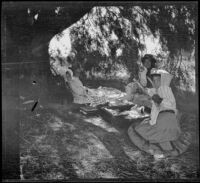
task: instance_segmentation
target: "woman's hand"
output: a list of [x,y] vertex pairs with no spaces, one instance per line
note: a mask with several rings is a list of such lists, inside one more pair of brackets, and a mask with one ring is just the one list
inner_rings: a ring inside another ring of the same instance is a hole
[[140,124],[142,125],[145,124],[148,124],[150,120],[150,118],[148,118],[144,119]]
[[159,105],[162,101],[163,100],[158,94],[154,94],[152,97],[152,99],[155,103]]
[[147,73],[147,68],[145,66],[141,65],[140,67],[139,65],[139,72],[143,72]]

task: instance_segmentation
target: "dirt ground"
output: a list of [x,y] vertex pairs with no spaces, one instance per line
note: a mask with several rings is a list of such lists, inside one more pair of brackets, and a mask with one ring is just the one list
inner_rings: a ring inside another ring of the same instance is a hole
[[181,125],[183,131],[188,131],[192,134],[193,142],[185,153],[176,158],[167,158],[157,161],[151,156],[141,151],[131,143],[127,135],[127,130],[128,126],[124,128],[120,128],[103,119],[100,115],[88,117],[83,115],[74,109],[73,104],[67,104],[49,103],[45,105],[40,104],[34,112],[30,112],[30,106],[25,109],[22,108],[20,126],[20,161],[21,179],[47,180],[54,179],[105,179],[115,179],[124,178],[133,180],[156,179],[194,179],[199,176],[198,141],[198,135],[197,118],[196,113],[188,113],[184,112],[182,116]]
[[[189,131],[192,135],[193,141],[189,148],[185,153],[178,157],[165,159],[157,161],[151,156],[141,151],[131,143],[127,135],[127,127],[126,122],[122,120],[125,125],[121,128],[111,123],[100,115],[88,117],[75,110],[74,105],[64,102],[66,97],[61,95],[61,91],[55,88],[55,96],[50,96],[45,85],[41,84],[38,88],[31,80],[27,81],[32,88],[27,85],[12,83],[4,79],[3,88],[3,110],[6,113],[5,118],[13,117],[11,121],[19,121],[20,125],[19,127],[20,147],[20,178],[23,180],[61,180],[65,179],[69,180],[84,179],[128,179],[133,180],[156,179],[196,179],[199,174],[199,157],[198,152],[199,146],[198,133],[198,119],[195,98],[188,97],[181,101],[183,116],[182,114],[181,126],[183,131]],[[14,124],[6,125],[6,134],[14,142]],[[10,143],[12,147],[12,152],[16,152],[17,145]],[[39,101],[34,111],[31,110],[35,101]],[[10,90],[13,86],[17,87],[14,91]],[[22,104],[27,101],[31,103]],[[10,113],[12,109],[15,113]]]

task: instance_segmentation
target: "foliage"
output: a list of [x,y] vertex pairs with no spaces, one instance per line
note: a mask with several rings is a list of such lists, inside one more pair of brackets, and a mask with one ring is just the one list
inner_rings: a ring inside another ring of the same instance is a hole
[[[136,40],[132,39],[130,32],[129,33],[130,26],[124,18],[117,13],[117,8],[109,7],[97,7],[93,9],[93,12],[82,19],[80,24],[78,24],[71,29],[71,33],[73,41],[73,50],[77,50],[77,62],[85,61],[83,66],[84,70],[91,70],[93,67],[96,72],[101,70],[106,73],[110,73],[112,70],[112,68],[119,64],[125,65],[132,74],[137,77],[136,71],[136,62],[138,58],[138,44]],[[89,26],[93,28],[93,33],[90,29]],[[117,53],[121,51],[121,55]]]
[[[12,39],[16,44],[21,45],[29,45],[32,40],[35,36],[42,35],[50,34],[52,36],[49,39],[54,35],[64,30],[64,29],[80,19],[80,18],[92,8],[92,5],[79,3],[82,6],[76,6],[72,3],[68,3],[56,2],[52,3],[30,2],[29,3],[21,2],[16,3],[12,2],[3,2],[2,14],[3,26],[6,26],[7,30],[10,31]],[[44,45],[49,41],[45,40]]]
[[[179,85],[181,80],[186,83],[186,77],[188,77],[188,71],[181,66],[183,58],[182,53],[185,51],[191,53],[194,51],[195,45],[195,34],[196,8],[194,4],[189,5],[176,5],[154,6],[114,7],[94,7],[91,12],[85,15],[80,21],[71,28],[71,34],[73,42],[73,48],[76,52],[76,60],[82,64],[84,70],[90,70],[94,67],[97,71],[100,70],[110,72],[115,63],[118,63],[126,66],[131,74],[130,80],[138,75],[137,63],[139,58],[139,52],[143,50],[145,46],[141,41],[143,35],[148,34],[152,34],[160,39],[160,43],[164,52],[168,53],[168,56],[163,59],[167,69],[176,76],[176,80]],[[116,53],[120,51],[121,55]],[[159,57],[161,55],[155,55]]]
[[161,40],[162,41],[164,47],[165,45],[168,49],[171,57],[178,55],[181,50],[182,49],[188,51],[193,51],[195,42],[195,26],[196,12],[196,8],[195,4],[192,4],[188,5],[181,5],[171,6],[173,5],[159,6],[147,7],[143,8],[149,13],[145,15],[147,22],[147,24],[151,30],[153,34],[156,34],[156,31],[159,31]]
[[[62,37],[62,29],[69,27],[71,34],[73,50],[76,53],[75,62],[79,63],[84,70],[100,70],[104,73],[112,72],[117,63],[127,67],[131,75],[130,79],[137,76],[137,63],[145,46],[142,41],[144,35],[153,35],[159,39],[163,49],[161,55],[168,52],[168,58],[165,57],[167,68],[173,73],[178,73],[177,80],[183,80],[187,75],[187,70],[183,69],[181,58],[183,51],[191,52],[194,50],[196,34],[195,25],[197,18],[197,8],[196,3],[180,4],[169,4],[161,5],[145,4],[138,6],[114,6],[96,7],[80,4],[80,8],[75,8],[72,3],[69,6],[56,4],[48,7],[34,5],[30,7],[26,5],[11,11],[5,8],[3,12],[6,22],[6,26],[17,46],[22,45],[27,48],[34,39],[36,39],[35,47],[41,46],[44,42],[46,45],[52,35],[57,34]],[[39,35],[47,38],[41,39],[41,43],[37,43],[36,37]],[[41,53],[45,51],[45,49],[40,49]],[[81,18],[85,13],[85,17]]]
[[188,79],[190,74],[188,68],[184,64],[184,52],[189,52],[190,54],[188,58],[186,58],[187,62],[191,61],[191,56],[194,51],[195,47],[195,24],[197,16],[196,15],[197,10],[195,4],[188,5],[182,5],[170,6],[172,5],[147,7],[144,8],[146,12],[144,16],[146,16],[147,24],[151,31],[155,35],[158,31],[160,35],[160,40],[162,44],[164,50],[166,50],[170,53],[165,63],[165,68],[175,76],[172,84],[175,86],[180,86],[181,82],[187,88],[189,85]]

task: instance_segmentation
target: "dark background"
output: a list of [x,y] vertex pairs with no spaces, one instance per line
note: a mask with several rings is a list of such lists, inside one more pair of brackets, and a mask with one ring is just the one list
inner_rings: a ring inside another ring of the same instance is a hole
[[[2,45],[2,124],[2,171],[2,179],[19,179],[20,177],[19,161],[20,155],[19,137],[20,107],[20,100],[19,98],[21,90],[26,90],[26,86],[22,86],[19,79],[22,74],[27,80],[27,82],[30,86],[30,99],[34,99],[37,100],[39,94],[32,84],[32,76],[35,75],[45,78],[44,81],[51,81],[49,65],[48,47],[48,42],[53,36],[81,18],[84,14],[90,10],[93,5],[90,3],[83,4],[83,3],[44,2],[43,2],[3,2],[2,7],[1,25]],[[38,21],[37,24],[32,25],[33,17],[35,14],[28,16],[27,11],[28,8],[35,9],[43,9],[43,18]],[[51,11],[58,6],[63,6],[67,8],[68,15],[67,18],[51,16]],[[38,37],[44,37],[40,43],[36,44],[36,47],[42,45],[41,49],[37,52],[33,52],[34,46],[30,48],[30,44]],[[47,87],[52,88],[48,84]],[[58,21],[58,24],[54,23]]]

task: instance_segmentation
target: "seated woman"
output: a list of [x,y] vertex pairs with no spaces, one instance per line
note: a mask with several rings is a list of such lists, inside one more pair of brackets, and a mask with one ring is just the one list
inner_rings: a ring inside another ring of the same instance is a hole
[[154,55],[148,54],[147,54],[141,59],[143,67],[140,67],[139,76],[139,81],[134,80],[126,86],[125,91],[126,89],[126,95],[123,99],[131,101],[133,101],[135,97],[134,97],[136,93],[139,94],[146,94],[145,88],[151,88],[152,86],[151,76],[150,73],[151,69],[156,67],[156,61],[153,56]]
[[131,125],[128,130],[128,134],[131,140],[136,146],[145,151],[153,155],[159,154],[163,156],[175,156],[185,152],[189,145],[190,144],[188,135],[182,133],[176,116],[177,111],[176,108],[176,102],[170,86],[169,87],[172,77],[172,75],[167,72],[163,70],[152,70],[154,88],[148,90],[149,95],[152,96],[152,108],[150,118],[145,120],[141,123],[135,127]]
[[78,72],[76,72],[77,75],[73,76],[73,73],[69,68],[64,76],[64,79],[67,84],[68,83],[70,89],[71,89],[73,96],[74,100],[73,98],[74,103],[79,104],[90,104],[92,106],[100,105],[101,104],[105,104],[106,102],[105,98],[101,98],[93,94],[90,90],[90,89],[84,86],[83,85],[79,78],[78,79]]

